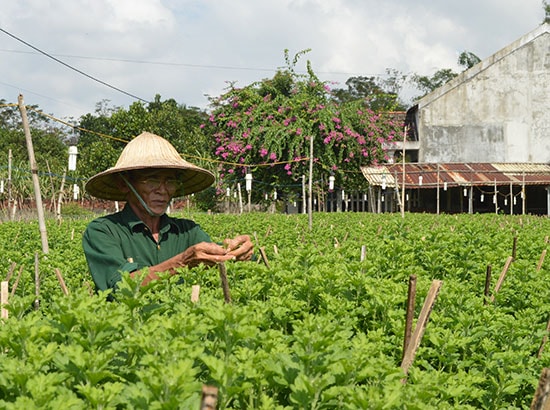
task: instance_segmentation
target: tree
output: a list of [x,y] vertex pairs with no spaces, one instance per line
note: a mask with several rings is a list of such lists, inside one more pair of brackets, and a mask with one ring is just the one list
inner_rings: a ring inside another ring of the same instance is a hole
[[473,53],[467,51],[463,51],[459,56],[458,60],[458,64],[465,69],[468,69],[481,62],[481,60],[478,56]]
[[377,111],[387,111],[406,110],[403,104],[399,99],[399,93],[406,77],[396,70],[391,70],[387,69],[388,78],[384,80],[375,76],[367,77],[361,76],[355,77],[351,77],[346,81],[347,89],[337,89],[333,90],[334,97],[338,103],[342,104],[356,100],[360,100],[367,103],[370,109]]
[[550,24],[550,4],[547,0],[543,0],[543,7],[545,14],[544,21],[543,19],[543,24],[545,23]]
[[264,193],[270,193],[275,189],[291,198],[301,195],[301,177],[308,174],[311,138],[313,138],[314,180],[320,189],[325,190],[328,177],[332,173],[336,178],[336,183],[349,189],[363,186],[367,183],[360,173],[360,166],[380,162],[386,158],[381,145],[384,141],[395,139],[401,124],[394,123],[387,116],[373,111],[365,99],[355,99],[339,103],[326,84],[319,80],[307,61],[307,75],[298,75],[295,71],[296,60],[309,50],[297,54],[292,61],[285,49],[286,67],[278,71],[272,79],[266,79],[239,89],[231,84],[227,92],[211,101],[212,111],[209,122],[205,126],[215,137],[216,146],[214,154],[220,161],[220,185],[233,186],[238,182],[243,182],[246,172],[252,172],[256,186],[260,185],[260,189],[254,190],[256,202],[260,200]]

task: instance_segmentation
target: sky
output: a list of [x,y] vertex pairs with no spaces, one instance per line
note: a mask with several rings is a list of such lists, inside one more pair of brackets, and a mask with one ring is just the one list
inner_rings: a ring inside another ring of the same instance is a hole
[[463,70],[457,63],[460,52],[469,51],[483,60],[539,26],[545,17],[542,0],[263,0],[0,0],[0,100],[17,104],[18,95],[22,93],[26,105],[36,105],[44,112],[62,120],[76,121],[86,113],[94,113],[101,101],[112,107],[128,107],[136,101],[151,101],[158,93],[162,100],[172,98],[182,104],[208,110],[210,97],[221,96],[230,84],[242,87],[273,76],[277,69],[285,66],[284,50],[292,57],[308,49],[295,66],[298,72],[305,72],[307,60],[318,77],[335,88],[346,88],[345,81],[354,76],[385,77],[387,68],[406,74],[431,75],[439,69],[449,68],[456,72]]

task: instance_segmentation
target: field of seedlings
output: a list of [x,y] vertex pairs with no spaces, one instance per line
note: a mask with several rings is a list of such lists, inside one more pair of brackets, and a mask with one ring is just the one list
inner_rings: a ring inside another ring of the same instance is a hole
[[[249,233],[256,243],[257,262],[225,263],[231,301],[225,301],[218,267],[182,269],[180,275],[142,287],[126,274],[113,302],[106,301],[106,294],[94,294],[81,246],[81,236],[90,219],[47,220],[49,253],[42,253],[38,222],[26,221],[0,223],[0,278],[8,283],[7,318],[0,320],[0,409],[164,408],[199,409],[204,385],[218,388],[217,407],[221,409],[529,409],[543,368],[550,367],[550,342],[546,344],[550,314],[550,256],[545,260],[550,232],[550,219],[536,216],[472,215],[383,214],[351,213],[313,214],[313,229],[309,231],[307,215],[261,214],[180,214],[196,221],[217,241],[241,233]],[[425,327],[408,368],[402,368],[411,275],[416,279],[412,332],[418,336],[416,323]],[[423,303],[431,295],[433,304],[429,318],[424,314]],[[435,283],[440,284],[439,292],[429,293]]]

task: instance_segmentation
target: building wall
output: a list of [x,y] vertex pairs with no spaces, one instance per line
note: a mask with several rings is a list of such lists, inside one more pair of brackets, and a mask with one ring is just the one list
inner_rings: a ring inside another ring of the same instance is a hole
[[510,45],[460,75],[447,84],[424,97],[418,103],[419,162],[550,162],[550,24],[544,24]]

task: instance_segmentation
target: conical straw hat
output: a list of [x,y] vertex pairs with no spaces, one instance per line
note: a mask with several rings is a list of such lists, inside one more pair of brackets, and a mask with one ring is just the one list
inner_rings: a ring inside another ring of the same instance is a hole
[[97,174],[88,180],[85,186],[86,191],[91,195],[102,199],[124,201],[126,194],[120,190],[118,176],[121,172],[144,169],[176,169],[182,181],[182,186],[174,195],[174,197],[186,195],[200,191],[211,185],[214,181],[214,175],[207,170],[192,164],[182,159],[176,149],[165,139],[157,135],[148,132],[144,132],[128,143],[122,152],[115,166]]

